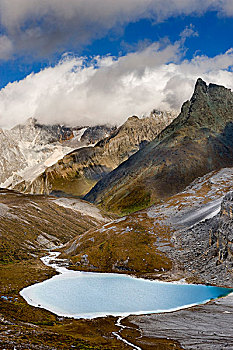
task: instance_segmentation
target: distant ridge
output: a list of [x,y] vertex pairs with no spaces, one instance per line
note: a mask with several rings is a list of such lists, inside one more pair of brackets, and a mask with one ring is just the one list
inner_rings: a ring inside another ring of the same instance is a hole
[[[13,188],[18,191],[41,194],[60,193],[71,195],[82,196],[89,192],[92,187],[105,175],[114,169],[154,138],[168,125],[173,121],[175,117],[174,113],[166,112],[153,111],[149,116],[142,118],[135,116],[129,117],[125,123],[118,128],[108,130],[102,126],[87,129],[82,136],[82,140],[92,140],[92,147],[80,147],[74,150],[44,170],[37,177],[27,179],[26,177],[16,184]],[[68,144],[73,144],[71,139]]]

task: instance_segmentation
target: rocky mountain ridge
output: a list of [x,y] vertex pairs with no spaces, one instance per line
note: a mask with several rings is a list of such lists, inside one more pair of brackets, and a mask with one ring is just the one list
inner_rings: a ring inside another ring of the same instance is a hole
[[85,199],[101,206],[110,211],[125,213],[148,206],[182,190],[197,177],[202,176],[210,171],[233,166],[233,94],[229,89],[213,84],[207,85],[203,80],[198,79],[191,100],[184,103],[179,116],[151,142],[98,182],[92,190],[86,195]]
[[[147,143],[155,138],[174,118],[174,114],[166,112],[152,112],[150,116],[141,119],[135,116],[129,118],[123,125],[116,129],[106,130],[110,135],[97,142],[93,147],[84,147],[71,152],[53,165],[45,169],[33,182],[30,178],[17,183],[13,188],[18,191],[25,192],[43,194],[48,194],[54,191],[60,191],[68,194],[80,196],[84,195],[94,186],[96,182],[123,162],[130,156],[141,148]],[[96,136],[89,132],[89,137],[95,142]],[[98,127],[94,131],[100,136],[102,136]],[[86,137],[86,130],[83,135],[84,140]]]

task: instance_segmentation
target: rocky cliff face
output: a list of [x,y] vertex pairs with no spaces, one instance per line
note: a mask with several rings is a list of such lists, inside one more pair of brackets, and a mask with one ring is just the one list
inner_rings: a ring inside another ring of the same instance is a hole
[[219,263],[220,263],[226,260],[233,261],[233,192],[229,192],[224,198],[222,202],[221,207],[220,215],[212,229],[210,231],[210,245],[215,244],[217,249],[218,255],[218,259]]
[[155,139],[100,181],[96,185],[85,198],[90,201],[101,205],[110,211],[123,212],[134,211],[163,199],[182,190],[196,178],[213,170],[217,170],[223,167],[233,166],[233,93],[222,86],[212,84],[208,85],[198,78],[192,98],[183,105],[180,115],[163,131]]
[[32,193],[43,193],[48,194],[54,191],[61,191],[69,194],[81,196],[85,194],[94,186],[96,182],[123,162],[130,156],[137,151],[147,143],[156,137],[174,118],[174,114],[163,112],[156,112],[147,117],[140,119],[135,116],[129,118],[122,126],[115,130],[113,129],[100,131],[98,127],[93,130],[85,131],[82,137],[84,139],[88,136],[90,140],[97,140],[96,135],[102,135],[104,131],[108,131],[112,134],[99,142],[93,147],[87,147],[76,150],[67,155],[52,166],[47,168],[44,172],[33,181],[23,181],[13,188],[17,190]]
[[86,144],[95,144],[101,140],[105,138],[110,136],[117,128],[106,125],[96,125],[98,126],[90,127],[86,128],[80,140]]

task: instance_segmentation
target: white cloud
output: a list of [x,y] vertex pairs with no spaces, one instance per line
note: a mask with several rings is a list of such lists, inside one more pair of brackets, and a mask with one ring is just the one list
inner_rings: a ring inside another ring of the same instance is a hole
[[3,35],[1,36],[0,37],[0,60],[4,60],[9,58],[11,55],[13,51],[13,48],[12,43],[7,36]]
[[194,25],[192,24],[188,25],[190,26],[186,26],[186,28],[181,32],[180,36],[184,42],[187,39],[185,38],[191,37],[195,37],[199,36],[198,32],[195,29]]
[[179,110],[183,102],[190,98],[197,78],[201,77],[208,82],[217,83],[233,89],[233,74],[229,69],[233,64],[233,49],[229,50],[225,53],[211,58],[204,56],[196,56],[190,61],[182,58],[183,46],[183,39],[174,44],[154,43],[140,51],[128,54],[122,57],[116,58],[111,56],[103,57],[97,57],[88,65],[83,58],[65,57],[57,66],[47,68],[36,74],[31,74],[21,81],[9,84],[0,91],[0,127],[9,127],[24,121],[31,116],[44,123],[61,123],[71,125],[94,125],[100,123],[120,124],[129,116],[134,114],[141,115],[148,112],[154,108],[165,110]]
[[136,21],[142,18],[149,18],[156,22],[164,20],[172,16],[201,14],[211,10],[215,10],[220,14],[226,16],[233,16],[233,0],[134,0],[30,0],[0,0],[0,24],[4,30],[10,41],[14,43],[14,48],[15,52],[27,53],[45,55],[52,54],[54,50],[68,48],[71,44],[78,47],[88,43],[92,40],[103,36],[112,29],[119,32],[127,23]]

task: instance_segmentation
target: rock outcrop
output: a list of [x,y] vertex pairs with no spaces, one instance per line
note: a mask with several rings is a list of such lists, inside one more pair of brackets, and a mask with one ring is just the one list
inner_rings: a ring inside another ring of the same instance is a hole
[[233,262],[233,192],[229,192],[224,198],[222,202],[221,207],[220,215],[217,222],[214,226],[210,231],[210,245],[215,243],[217,249],[218,255],[218,259],[219,263],[220,263],[226,260]]
[[185,102],[178,117],[151,142],[106,176],[86,195],[85,199],[100,205],[109,211],[125,213],[148,206],[172,195],[182,190],[195,179],[214,170],[233,166],[233,93],[224,87],[213,84],[208,85],[199,78],[196,84],[194,93],[190,101]]
[[101,140],[105,138],[110,136],[115,130],[116,132],[117,126],[113,127],[106,125],[96,125],[98,126],[90,127],[86,128],[81,138],[81,141],[85,143],[86,145],[91,144],[95,144]]

